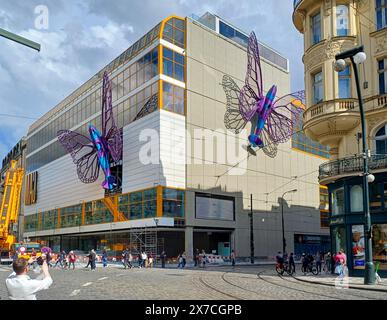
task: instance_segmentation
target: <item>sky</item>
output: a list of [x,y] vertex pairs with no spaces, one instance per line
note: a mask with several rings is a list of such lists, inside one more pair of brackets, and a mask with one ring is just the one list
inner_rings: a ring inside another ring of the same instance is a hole
[[304,86],[303,63],[302,65],[303,45],[302,36],[295,28],[292,22],[293,0],[287,0],[198,0],[76,0],[0,0],[0,27],[41,44],[41,52],[36,51],[0,37],[0,161],[22,137],[26,135],[30,125],[90,78],[163,19],[173,13],[183,17],[195,14],[200,16],[207,11],[216,14],[232,24],[249,33],[254,29],[258,40],[272,47],[290,60],[291,85],[292,91],[302,90]]

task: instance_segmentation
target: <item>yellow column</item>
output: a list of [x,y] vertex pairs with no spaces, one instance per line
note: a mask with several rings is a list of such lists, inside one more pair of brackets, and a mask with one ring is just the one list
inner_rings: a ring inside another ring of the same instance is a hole
[[85,225],[85,202],[83,202],[82,205],[82,217],[81,224],[82,226]]
[[162,197],[163,187],[161,186],[157,186],[157,217],[161,217],[163,216],[163,212],[162,207],[163,209],[162,202]]

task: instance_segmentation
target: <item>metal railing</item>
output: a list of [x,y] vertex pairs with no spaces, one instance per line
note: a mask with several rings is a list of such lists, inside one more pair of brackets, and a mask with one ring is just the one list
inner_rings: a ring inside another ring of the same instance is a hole
[[[320,180],[335,176],[354,173],[363,172],[363,158],[360,154],[355,156],[347,157],[325,163],[319,166],[319,179]],[[371,171],[374,170],[383,169],[387,168],[387,154],[373,154],[369,160],[369,168]]]

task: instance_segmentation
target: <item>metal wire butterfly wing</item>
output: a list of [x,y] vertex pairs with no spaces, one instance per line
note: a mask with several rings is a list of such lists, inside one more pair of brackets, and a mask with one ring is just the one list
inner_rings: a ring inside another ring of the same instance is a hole
[[273,107],[267,121],[268,127],[268,132],[272,140],[278,143],[284,143],[289,140],[296,130],[298,124],[302,119],[302,115],[305,108],[305,91],[300,91],[290,94],[283,96],[285,97],[280,98],[273,103]]
[[99,168],[98,155],[97,150],[91,140],[87,137],[79,133],[73,131],[67,130],[58,130],[58,140],[64,147],[72,157],[73,161],[77,168],[77,174],[80,180],[84,183],[91,183],[95,182],[98,178],[99,174]]
[[115,123],[113,114],[112,105],[112,84],[108,77],[107,73],[105,71],[103,81],[102,104],[102,135],[105,139],[107,144],[108,149],[113,160],[116,162],[122,159],[122,148],[123,142],[121,132],[117,127]]
[[223,90],[225,91],[227,102],[227,107],[224,119],[225,125],[227,129],[228,129],[236,134],[240,133],[240,131],[244,129],[248,121],[242,114],[239,107],[240,105],[240,100],[241,90],[231,77],[224,74],[222,82]]

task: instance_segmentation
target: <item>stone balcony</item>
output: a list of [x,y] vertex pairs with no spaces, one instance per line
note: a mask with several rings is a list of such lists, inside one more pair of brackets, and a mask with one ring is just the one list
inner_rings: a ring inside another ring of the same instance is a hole
[[308,108],[304,113],[304,128],[306,135],[319,142],[330,146],[336,144],[337,142],[330,141],[334,135],[336,140],[343,136],[358,126],[360,122],[360,115],[357,100],[355,99],[334,99],[336,100],[325,101]]
[[[342,158],[324,163],[319,168],[319,182],[324,185],[337,180],[338,179],[351,176],[358,176],[362,174],[363,170],[363,160],[362,156],[358,155]],[[369,171],[372,173],[376,173],[380,172],[387,171],[387,154],[373,154],[369,160]]]

